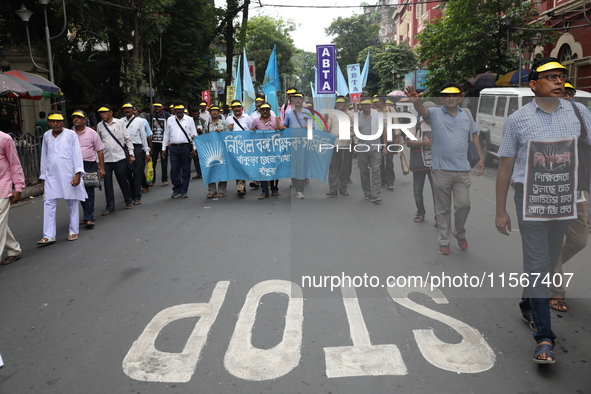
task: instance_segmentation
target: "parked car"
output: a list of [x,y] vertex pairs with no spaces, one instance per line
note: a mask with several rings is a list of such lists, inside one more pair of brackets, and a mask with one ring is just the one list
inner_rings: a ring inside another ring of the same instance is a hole
[[[489,166],[493,164],[494,159],[499,157],[497,153],[500,146],[503,128],[507,117],[520,108],[533,100],[534,94],[530,88],[486,88],[481,91],[475,121],[480,132],[479,135],[484,158],[485,165]],[[591,93],[586,92],[581,90],[577,90],[575,100],[583,104],[588,108],[591,103]]]

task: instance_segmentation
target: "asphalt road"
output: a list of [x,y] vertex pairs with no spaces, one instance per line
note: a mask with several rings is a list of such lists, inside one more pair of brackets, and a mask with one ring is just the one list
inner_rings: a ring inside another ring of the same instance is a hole
[[[568,263],[565,270],[574,272],[567,294],[568,313],[553,313],[554,330],[558,334],[555,366],[538,366],[531,361],[535,343],[517,308],[520,290],[509,286],[510,274],[521,274],[521,242],[517,229],[507,238],[494,229],[494,168],[481,177],[472,177],[472,210],[467,224],[470,249],[463,253],[453,243],[451,256],[438,255],[431,200],[426,197],[427,219],[424,223],[413,223],[412,176],[402,176],[397,165],[395,192],[383,189],[381,206],[363,200],[356,167],[349,197],[326,199],[327,185],[313,179],[302,201],[290,197],[289,180],[280,180],[280,196],[258,202],[259,191],[249,192],[243,200],[235,196],[232,182],[224,199],[207,201],[202,180],[192,180],[188,199],[170,199],[170,189],[157,186],[143,196],[143,204],[127,212],[119,199],[116,214],[98,218],[95,230],[81,229],[79,241],[67,242],[67,205],[58,204],[58,243],[38,249],[34,243],[42,237],[42,199],[35,198],[11,208],[10,226],[23,247],[24,257],[15,264],[0,267],[0,352],[5,364],[0,370],[0,393],[344,393],[500,393],[591,393],[591,353],[590,256],[589,247]],[[415,281],[446,277],[467,277],[468,284],[457,282],[435,289]],[[386,287],[388,275],[407,281],[406,287]],[[354,286],[342,289],[337,280],[346,281],[350,276]],[[104,195],[98,193],[97,214],[104,208]]]

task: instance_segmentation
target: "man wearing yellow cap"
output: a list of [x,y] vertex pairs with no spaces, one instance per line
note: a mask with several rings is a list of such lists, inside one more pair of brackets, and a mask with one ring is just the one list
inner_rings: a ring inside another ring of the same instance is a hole
[[291,87],[286,90],[286,101],[280,108],[280,120],[283,125],[285,119],[285,115],[292,107],[291,102],[291,98],[296,92],[297,94],[297,90],[295,87]]
[[[367,140],[360,140],[357,146],[357,155],[360,174],[361,185],[365,200],[369,200],[373,203],[378,204],[381,202],[381,176],[380,165],[382,158],[380,146],[382,143],[381,136],[376,138]],[[378,111],[372,107],[372,101],[369,97],[360,101],[361,112],[359,113],[358,124],[359,133],[367,136],[376,135],[383,129],[383,123],[380,123],[378,117]]]
[[49,245],[56,242],[56,215],[57,199],[62,198],[66,199],[69,209],[70,219],[68,241],[78,240],[79,226],[79,208],[78,201],[86,201],[87,195],[82,180],[85,173],[80,145],[76,133],[69,129],[64,128],[64,116],[58,111],[51,111],[48,117],[48,123],[51,129],[44,134],[41,153],[40,174],[39,178],[44,184],[44,207],[43,238],[36,243],[41,246]]
[[[534,281],[532,273],[553,278],[554,269],[563,247],[563,240],[570,221],[566,220],[523,221],[524,183],[527,176],[526,170],[527,152],[531,139],[545,139],[574,137],[578,139],[579,172],[577,196],[589,199],[590,173],[591,160],[590,156],[589,131],[591,131],[591,115],[585,106],[560,99],[564,92],[564,82],[568,79],[567,69],[554,58],[542,58],[535,61],[529,74],[529,85],[535,96],[534,100],[509,116],[505,123],[500,147],[498,153],[501,158],[497,174],[496,191],[496,210],[495,225],[500,233],[508,236],[511,229],[511,220],[506,210],[507,196],[510,185],[515,189],[514,199],[523,252],[523,269],[530,279],[523,289],[522,300],[519,305],[523,319],[534,332],[534,338],[537,344],[533,358],[534,363],[545,364],[553,364],[555,360],[553,350],[556,336],[552,330],[551,323],[548,282]],[[573,188],[576,180],[571,180]]]
[[[442,107],[426,108],[422,103],[414,87],[409,85],[406,89],[406,94],[412,102],[418,113],[431,124],[432,138],[432,161],[431,168],[437,224],[439,232],[439,254],[449,255],[453,227],[453,235],[456,239],[459,248],[463,251],[468,249],[465,225],[470,209],[470,198],[469,194],[471,184],[469,172],[471,168],[467,154],[470,138],[472,138],[480,156],[477,166],[477,175],[480,176],[484,170],[484,160],[480,146],[477,129],[472,115],[468,109],[460,107],[462,96],[460,86],[454,83],[447,83],[440,88]],[[451,221],[452,200],[454,209],[454,228]]]
[[211,116],[209,112],[208,113],[207,105],[208,105],[207,101],[202,100],[199,105],[199,116],[203,121],[204,122],[211,120]]
[[329,133],[338,136],[334,143],[335,147],[333,151],[328,174],[328,181],[329,191],[326,195],[330,198],[336,197],[339,193],[343,196],[348,196],[347,187],[348,181],[351,174],[352,166],[352,160],[351,141],[354,135],[353,130],[353,115],[348,111],[346,98],[343,96],[338,96],[335,101],[335,109],[344,112],[349,119],[350,133],[350,139],[342,140],[338,138],[340,131],[338,117],[334,114],[327,114],[326,119]]
[[[228,127],[230,131],[237,131],[250,130],[252,127],[252,119],[249,115],[245,114],[242,103],[238,100],[233,100],[230,105],[232,112],[227,118]],[[237,190],[237,195],[242,198],[246,193],[246,180],[236,180]]]
[[154,172],[154,182],[156,178],[156,165],[159,158],[160,158],[162,175],[161,176],[162,186],[168,186],[168,149],[164,146],[164,150],[162,142],[166,121],[170,116],[169,113],[163,110],[163,106],[159,101],[153,104],[154,111],[151,115],[149,121],[152,132],[152,145],[151,154]]
[[142,181],[144,176],[145,164],[149,161],[150,155],[150,149],[147,138],[145,127],[145,120],[138,116],[134,115],[134,106],[130,103],[125,103],[122,107],[125,116],[121,119],[132,142],[134,149],[134,156],[136,160],[133,164],[133,168],[130,174],[130,187],[132,195],[133,205],[141,205],[142,189]]
[[[203,130],[204,133],[217,132],[225,132],[229,131],[228,126],[225,121],[221,119],[220,109],[217,105],[213,105],[209,107],[209,112],[211,116],[211,120],[205,123]],[[208,191],[207,198],[210,199],[216,196],[220,198],[224,197],[226,193],[227,181],[221,181],[216,184],[215,182],[208,184]]]
[[[261,117],[260,107],[265,101],[264,97],[258,96],[255,100],[255,110],[250,114],[249,115],[253,121]],[[274,118],[277,116],[271,108],[270,112],[270,116]]]
[[170,151],[171,173],[171,180],[173,184],[173,192],[170,198],[188,198],[188,190],[190,179],[191,163],[191,159],[196,156],[196,151],[193,138],[197,135],[194,119],[184,114],[185,108],[182,103],[178,103],[174,106],[175,114],[167,119],[162,148],[164,153],[165,147],[169,146]]
[[[105,177],[104,162],[104,146],[97,132],[86,126],[86,121],[87,117],[85,112],[81,110],[75,110],[72,114],[72,122],[80,144],[84,166],[85,173],[97,173],[101,179]],[[84,224],[87,229],[94,229],[95,221],[95,186],[85,186],[88,197],[85,201],[81,201],[81,205],[83,209],[83,221],[79,224]]]
[[122,121],[114,117],[112,109],[109,105],[103,105],[97,111],[102,120],[97,125],[97,131],[105,147],[104,151],[105,163],[105,190],[106,206],[105,210],[101,215],[106,216],[115,212],[115,203],[113,177],[114,173],[124,198],[126,209],[132,209],[132,198],[129,180],[130,167],[135,160],[133,144]]

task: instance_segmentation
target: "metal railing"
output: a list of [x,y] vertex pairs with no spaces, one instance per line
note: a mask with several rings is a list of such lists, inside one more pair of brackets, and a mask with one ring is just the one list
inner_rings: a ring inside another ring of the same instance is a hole
[[27,186],[39,183],[40,169],[40,162],[42,141],[42,137],[36,137],[28,132],[19,137],[11,133],[8,133],[14,140],[24,174],[25,178],[25,182]]

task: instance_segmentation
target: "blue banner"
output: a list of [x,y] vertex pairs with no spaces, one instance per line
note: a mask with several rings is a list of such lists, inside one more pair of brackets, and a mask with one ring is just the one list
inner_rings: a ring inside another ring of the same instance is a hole
[[333,151],[332,147],[337,136],[313,129],[313,139],[308,139],[306,129],[286,129],[281,131],[267,131],[213,132],[194,137],[199,156],[203,178],[205,184],[238,179],[251,180],[272,180],[292,177],[298,179],[314,178],[325,182]]

